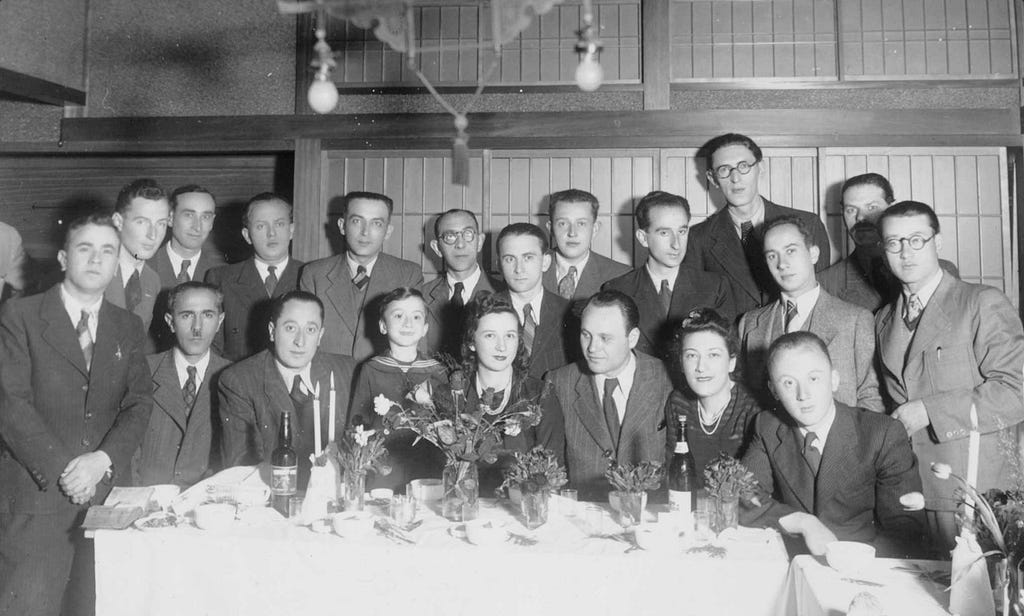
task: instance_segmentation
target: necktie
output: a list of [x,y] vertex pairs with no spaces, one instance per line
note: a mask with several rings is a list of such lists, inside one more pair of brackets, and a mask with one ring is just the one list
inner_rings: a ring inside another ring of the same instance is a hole
[[195,403],[197,390],[196,385],[197,367],[190,365],[187,368],[187,379],[183,387],[182,391],[187,413],[190,412]]
[[142,295],[140,275],[138,269],[134,269],[132,274],[129,279],[125,288],[125,293],[126,309],[133,312],[135,308],[141,301]]
[[741,235],[741,242],[746,249],[751,242],[753,231],[753,225],[751,221],[746,221],[741,223],[740,227]]
[[659,293],[659,298],[663,314],[667,316],[669,314],[672,297],[672,293],[667,280],[662,280]]
[[617,388],[619,383],[616,378],[607,378],[604,383],[603,411],[611,439],[614,447],[617,448],[620,430],[620,423],[617,409],[614,398],[614,393]]
[[177,277],[177,283],[180,284],[187,282],[191,280],[189,273],[189,268],[191,264],[191,261],[186,259],[182,261],[181,269]]
[[532,352],[533,343],[536,331],[537,324],[534,318],[532,306],[531,304],[526,304],[523,308],[524,317],[523,332],[525,347],[529,356]]
[[78,338],[85,360],[87,370],[90,368],[93,351],[93,340],[89,328],[89,313],[82,309],[80,319],[76,326],[76,331]]
[[368,283],[369,277],[366,272],[366,268],[360,264],[357,268],[357,274],[353,277],[352,282],[358,289],[362,290],[364,286]]
[[268,274],[264,282],[265,289],[269,297],[273,297],[274,291],[278,282],[278,279],[276,275],[276,271],[277,267],[271,264],[268,268]]
[[454,286],[453,293],[451,300],[452,304],[458,307],[464,306],[463,292],[465,287],[463,282],[456,282]]
[[558,294],[565,299],[572,299],[576,289],[577,281],[576,282],[577,271],[575,266],[570,266],[565,276],[558,282]]
[[795,303],[789,300],[786,300],[785,307],[785,329],[786,333],[792,332],[791,325],[798,313],[797,307]]
[[906,313],[904,317],[905,323],[908,329],[912,331],[915,330],[924,308],[919,297],[915,294],[911,294],[906,305]]
[[293,384],[289,394],[296,412],[303,406],[309,397],[308,393],[303,391],[302,380],[300,375],[296,374],[293,380]]
[[821,461],[821,454],[816,447],[811,446],[817,439],[817,435],[813,432],[807,432],[804,438],[803,453],[805,459],[810,466],[815,475],[817,475]]

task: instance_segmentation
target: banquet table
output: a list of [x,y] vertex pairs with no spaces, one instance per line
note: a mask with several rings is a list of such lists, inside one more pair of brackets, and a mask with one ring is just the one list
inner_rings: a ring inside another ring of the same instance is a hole
[[480,518],[505,522],[514,535],[509,541],[489,548],[472,545],[435,511],[422,512],[423,523],[409,534],[416,544],[401,543],[375,532],[357,539],[318,533],[282,520],[254,527],[238,523],[220,531],[206,531],[190,526],[145,530],[100,530],[95,533],[97,615],[102,616],[209,614],[283,614],[306,615],[329,613],[444,615],[565,614],[649,614],[661,611],[679,615],[774,615],[783,597],[789,562],[781,540],[776,531],[739,528],[716,542],[727,551],[723,559],[688,551],[684,545],[647,552],[626,541],[607,509],[584,503],[563,504],[566,515],[552,514],[547,524],[529,532],[507,504],[481,500]]

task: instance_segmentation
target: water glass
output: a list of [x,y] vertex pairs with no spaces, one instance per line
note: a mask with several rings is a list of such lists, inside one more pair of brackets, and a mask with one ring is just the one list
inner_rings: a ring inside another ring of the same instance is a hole
[[390,501],[390,516],[394,524],[403,529],[407,529],[414,523],[416,516],[416,501],[414,497],[410,495],[394,495]]
[[606,516],[605,510],[597,505],[588,505],[585,510],[585,520],[593,535],[600,535],[604,534],[604,523]]
[[559,492],[560,496],[568,500],[574,501],[578,501],[578,491],[575,489],[563,489]]
[[288,518],[292,519],[301,517],[302,508],[304,497],[300,496],[291,496],[288,501]]
[[716,536],[712,529],[712,512],[706,509],[698,509],[693,512],[694,527],[695,531],[694,536],[696,541],[701,542],[711,541]]

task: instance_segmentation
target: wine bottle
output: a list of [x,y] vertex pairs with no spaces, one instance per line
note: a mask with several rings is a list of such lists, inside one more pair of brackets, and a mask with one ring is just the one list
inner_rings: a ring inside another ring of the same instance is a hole
[[691,453],[686,438],[686,416],[679,415],[679,422],[680,427],[673,455],[671,459],[668,471],[668,486],[670,510],[675,511],[692,512],[695,507],[694,496],[697,489],[697,484],[694,458]]
[[272,506],[284,516],[288,518],[289,508],[289,500],[297,493],[297,455],[292,445],[291,413],[287,411],[282,411],[276,446],[271,455],[271,496]]

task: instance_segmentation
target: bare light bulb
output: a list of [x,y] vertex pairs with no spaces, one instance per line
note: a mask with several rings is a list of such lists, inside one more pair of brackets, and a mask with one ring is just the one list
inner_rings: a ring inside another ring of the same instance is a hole
[[336,85],[328,79],[328,75],[322,72],[318,72],[308,91],[307,97],[309,105],[316,113],[323,114],[329,113],[337,106],[339,99],[339,94]]
[[578,65],[575,72],[575,82],[580,89],[585,92],[592,92],[599,88],[602,83],[603,77],[603,69],[593,53],[586,53]]

